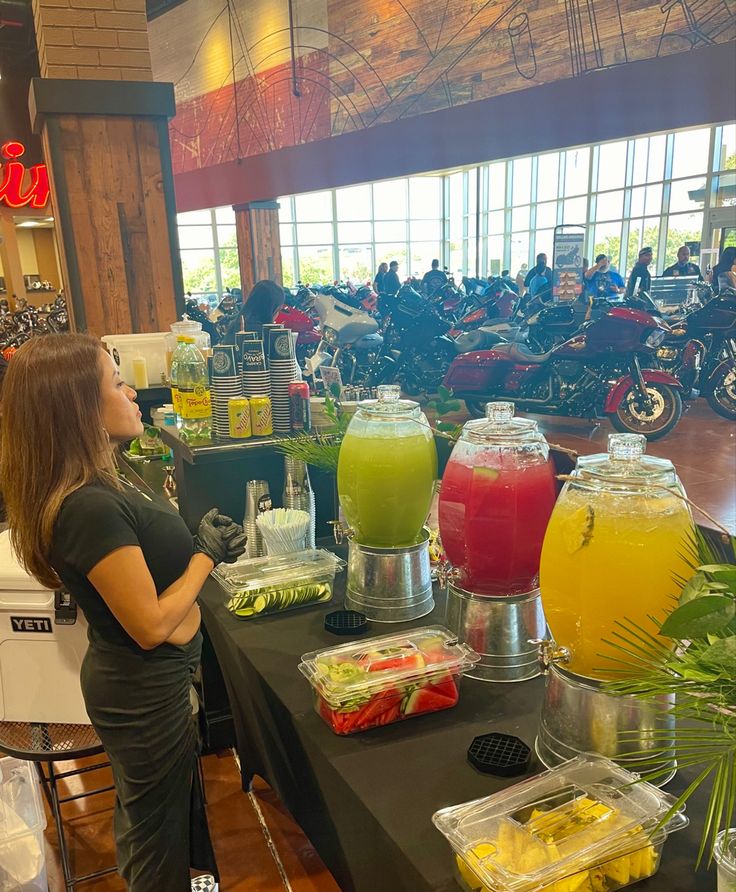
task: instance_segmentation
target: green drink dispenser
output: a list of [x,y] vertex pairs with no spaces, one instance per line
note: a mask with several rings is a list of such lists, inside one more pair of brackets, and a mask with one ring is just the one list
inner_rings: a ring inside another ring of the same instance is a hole
[[417,403],[401,399],[398,386],[378,387],[378,399],[361,402],[347,430],[341,447],[338,468],[338,492],[349,540],[348,574],[346,606],[361,612],[374,621],[395,622],[412,620],[425,615],[433,609],[428,540],[424,525],[431,506],[437,471],[437,457],[433,433],[425,416]]

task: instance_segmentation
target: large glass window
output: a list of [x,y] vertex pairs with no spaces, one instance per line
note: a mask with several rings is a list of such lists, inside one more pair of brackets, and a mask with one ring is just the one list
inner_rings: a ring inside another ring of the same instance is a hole
[[[369,280],[381,261],[399,260],[399,276],[423,275],[434,258],[458,277],[471,274],[490,275],[509,267],[513,275],[540,252],[552,255],[554,227],[558,224],[587,224],[586,255],[590,261],[599,253],[606,253],[624,276],[636,262],[640,248],[649,244],[655,252],[653,271],[659,272],[673,261],[679,245],[701,240],[710,208],[736,205],[736,122],[661,134],[647,134],[629,139],[470,166],[448,173],[413,176],[278,199],[284,284],[329,282],[335,279]],[[227,288],[240,284],[234,213],[230,207],[178,215],[180,249],[186,289],[213,302]]]

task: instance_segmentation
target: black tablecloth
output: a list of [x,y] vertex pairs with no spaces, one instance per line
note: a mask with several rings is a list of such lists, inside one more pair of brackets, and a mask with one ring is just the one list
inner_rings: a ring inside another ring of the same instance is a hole
[[[255,773],[265,778],[279,794],[345,892],[457,892],[450,847],[430,821],[435,810],[492,793],[512,783],[478,774],[466,761],[466,750],[474,736],[494,730],[515,734],[533,745],[544,680],[502,686],[464,678],[459,704],[453,709],[347,737],[337,737],[314,711],[309,685],[297,670],[301,654],[345,641],[323,631],[323,617],[335,604],[246,621],[235,619],[224,607],[225,595],[213,580],[209,580],[200,598],[205,625],[220,662],[231,702],[245,786]],[[703,892],[715,889],[715,872],[694,871],[704,811],[704,797],[698,793],[688,808],[692,826],[669,839],[658,875],[635,886],[643,892]],[[439,594],[434,613],[416,623],[399,626],[373,624],[367,636],[376,636],[412,625],[443,624],[444,600]],[[666,789],[677,794],[694,775],[683,770]],[[544,768],[535,760],[529,773],[536,773]]]

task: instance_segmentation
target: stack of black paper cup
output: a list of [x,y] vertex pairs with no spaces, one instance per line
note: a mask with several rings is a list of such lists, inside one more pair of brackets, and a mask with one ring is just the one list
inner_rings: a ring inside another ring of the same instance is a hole
[[243,394],[248,397],[270,394],[270,378],[266,363],[264,352],[264,345],[262,340],[251,340],[243,342],[242,357],[242,372]]
[[270,369],[270,341],[272,334],[281,331],[285,331],[284,325],[276,323],[267,323],[262,326],[262,337],[264,344],[264,351],[266,359],[266,364]]
[[222,438],[229,438],[228,402],[230,398],[242,396],[242,380],[237,371],[236,346],[232,345],[217,345],[213,347],[211,379],[211,389],[213,429],[216,436]]
[[271,383],[271,401],[274,433],[290,433],[290,401],[288,389],[290,383],[295,380],[294,369],[294,352],[291,334],[288,330],[283,329],[279,331],[269,331],[269,368]]

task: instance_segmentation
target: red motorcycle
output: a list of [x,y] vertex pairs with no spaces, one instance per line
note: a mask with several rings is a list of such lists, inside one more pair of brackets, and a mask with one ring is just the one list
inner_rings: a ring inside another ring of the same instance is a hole
[[675,377],[658,369],[643,368],[640,359],[651,361],[668,333],[668,327],[646,312],[627,308],[614,308],[598,319],[587,323],[573,337],[541,354],[532,353],[524,344],[515,342],[498,345],[492,349],[459,355],[453,361],[443,383],[459,398],[463,398],[471,415],[481,417],[486,401],[511,398],[520,410],[543,414],[590,418],[606,415],[617,430],[643,434],[650,440],[662,437],[675,427],[682,414],[681,385]]
[[280,309],[275,318],[275,322],[283,325],[290,330],[298,333],[296,345],[296,354],[299,365],[303,367],[306,359],[314,354],[321,340],[321,334],[314,319],[307,312],[285,303]]

